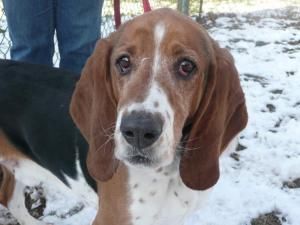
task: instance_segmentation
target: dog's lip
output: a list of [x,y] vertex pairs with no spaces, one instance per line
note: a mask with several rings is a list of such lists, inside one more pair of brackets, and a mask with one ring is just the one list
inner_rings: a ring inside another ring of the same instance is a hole
[[153,164],[153,160],[150,158],[143,155],[137,154],[138,155],[134,155],[129,157],[128,156],[126,160],[130,163],[134,165],[143,165],[148,166]]

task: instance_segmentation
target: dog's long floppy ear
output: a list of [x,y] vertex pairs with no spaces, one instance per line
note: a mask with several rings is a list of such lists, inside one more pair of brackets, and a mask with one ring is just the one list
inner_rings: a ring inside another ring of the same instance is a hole
[[72,97],[70,109],[73,120],[89,144],[89,148],[87,160],[87,165],[89,172],[96,180],[105,181],[111,178],[116,170],[119,162],[114,158],[114,144],[112,136],[114,124],[116,120],[116,101],[113,96],[112,89],[112,80],[110,72],[110,57],[112,49],[112,44],[110,39],[101,39],[97,44],[93,53],[87,61],[84,68],[79,81],[78,81]]
[[186,144],[186,151],[183,153],[180,164],[180,174],[185,185],[194,190],[204,190],[213,186],[217,181],[219,177],[219,156],[229,143],[247,124],[247,114],[244,95],[240,85],[238,73],[234,65],[234,60],[228,51],[219,47],[215,42],[214,45],[215,56],[207,75],[206,84],[202,99],[195,114],[192,119],[192,126]]

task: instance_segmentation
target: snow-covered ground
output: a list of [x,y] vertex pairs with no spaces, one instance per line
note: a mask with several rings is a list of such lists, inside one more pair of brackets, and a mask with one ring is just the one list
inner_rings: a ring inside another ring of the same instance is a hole
[[249,224],[251,220],[261,214],[273,212],[282,220],[282,224],[300,225],[300,187],[292,189],[288,187],[287,181],[294,181],[300,177],[300,48],[300,8],[290,8],[283,10],[264,11],[243,15],[230,15],[213,18],[214,23],[209,23],[210,27],[209,31],[214,38],[219,41],[222,46],[229,48],[234,56],[238,70],[241,76],[241,81],[246,97],[249,116],[248,126],[241,136],[240,144],[245,148],[226,156],[222,160],[222,176],[211,197],[208,205],[191,218],[189,225],[232,225]]
[[[249,14],[208,14],[205,18],[205,23],[210,33],[221,45],[230,49],[235,58],[236,65],[241,75],[241,81],[246,96],[249,115],[249,121],[248,126],[242,134],[239,147],[235,152],[225,154],[222,158],[222,172],[220,180],[214,189],[207,204],[187,220],[184,225],[300,225],[300,90],[300,9],[295,7],[275,10],[266,10]],[[87,225],[97,210],[93,205],[88,205],[88,201],[83,200],[68,193],[62,192],[52,186],[46,190],[48,194],[44,220],[53,222],[60,225]],[[5,216],[0,217],[0,225],[15,224]]]

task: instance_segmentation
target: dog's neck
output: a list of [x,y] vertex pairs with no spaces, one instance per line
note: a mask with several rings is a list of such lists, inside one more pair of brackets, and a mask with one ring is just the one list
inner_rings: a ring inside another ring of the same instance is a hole
[[181,225],[185,217],[189,212],[194,210],[198,204],[200,199],[202,200],[206,192],[200,192],[191,190],[184,185],[179,175],[178,164],[178,159],[172,165],[152,171],[144,169],[132,168],[121,164],[115,175],[110,181],[103,183],[99,183],[100,209],[93,225],[164,225],[166,224]]

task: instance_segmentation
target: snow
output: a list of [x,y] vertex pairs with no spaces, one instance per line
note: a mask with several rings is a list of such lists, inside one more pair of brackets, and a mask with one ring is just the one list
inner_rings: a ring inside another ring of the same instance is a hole
[[[295,8],[260,11],[258,12],[219,16],[209,23],[209,33],[219,42],[221,46],[229,48],[235,59],[246,98],[249,116],[249,122],[247,127],[241,134],[240,144],[247,148],[234,152],[239,157],[235,160],[229,153],[224,155],[221,160],[221,178],[215,187],[207,204],[188,218],[184,225],[247,225],[251,223],[251,219],[258,217],[259,215],[275,211],[278,215],[283,225],[300,225],[300,188],[293,189],[286,187],[284,183],[300,177],[300,46],[300,8]],[[89,224],[95,214],[96,210],[93,204],[89,205],[88,199],[82,199],[69,193],[61,192],[53,187],[46,190],[48,203],[44,220],[62,225],[82,225]],[[79,212],[74,214],[70,213],[74,208]]]
[[208,12],[212,11],[213,12],[241,12],[245,13],[250,12],[261,10],[270,9],[277,9],[282,8],[293,5],[293,4],[297,4],[297,0],[271,0],[249,1],[235,1],[227,0],[225,1],[204,1],[203,8],[204,11]]

